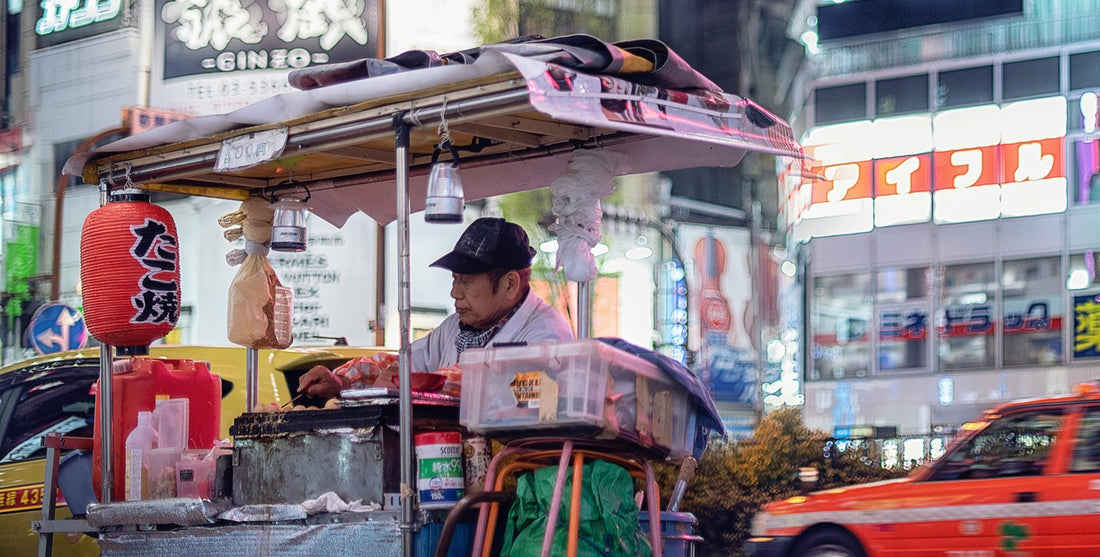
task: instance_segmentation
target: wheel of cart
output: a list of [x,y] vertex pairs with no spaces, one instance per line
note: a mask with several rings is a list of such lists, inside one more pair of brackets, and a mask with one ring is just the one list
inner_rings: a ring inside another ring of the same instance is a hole
[[[449,513],[437,547],[436,557],[445,557],[449,550],[451,536],[457,523],[466,510],[475,505],[480,505],[470,556],[490,557],[497,526],[501,503],[509,503],[515,498],[514,494],[505,490],[505,481],[512,473],[532,471],[549,466],[558,466],[540,553],[541,557],[548,557],[551,553],[559,515],[563,504],[567,505],[569,519],[566,542],[566,557],[575,557],[578,550],[582,493],[580,488],[569,489],[570,501],[563,501],[567,475],[572,471],[571,486],[581,486],[584,480],[584,463],[599,460],[620,466],[636,480],[643,482],[646,505],[650,524],[660,524],[660,509],[659,488],[648,458],[643,452],[622,443],[582,438],[541,437],[518,439],[510,442],[492,458],[486,474],[485,491],[466,496]],[[661,557],[661,528],[650,528],[649,539],[654,557]]]

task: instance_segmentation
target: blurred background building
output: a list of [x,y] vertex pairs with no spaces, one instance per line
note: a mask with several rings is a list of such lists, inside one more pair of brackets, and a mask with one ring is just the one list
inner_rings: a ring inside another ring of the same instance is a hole
[[[892,0],[821,2],[799,2],[789,32],[806,44],[807,66],[796,87],[799,100],[791,118],[814,162],[809,174],[784,168],[781,214],[789,237],[787,270],[801,286],[804,323],[790,325],[803,336],[797,367],[803,371],[806,423],[843,436],[873,434],[881,436],[947,433],[983,409],[1003,400],[1070,392],[1073,384],[1100,376],[1100,288],[1096,254],[1100,246],[1100,162],[1097,145],[1097,95],[1100,78],[1100,3],[1088,0],[976,0],[968,2]],[[916,439],[902,450],[920,455]]]

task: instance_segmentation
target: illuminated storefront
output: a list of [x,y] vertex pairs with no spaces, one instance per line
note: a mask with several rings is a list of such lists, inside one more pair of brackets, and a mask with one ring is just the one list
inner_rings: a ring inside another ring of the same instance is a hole
[[1100,44],[1094,41],[1036,54],[1026,52],[878,70],[818,83],[813,98],[814,124],[801,138],[813,161],[803,172],[789,172],[783,185],[784,211],[804,276],[805,302],[802,371],[806,424],[837,433],[868,426],[896,427],[902,436],[950,430],[998,401],[1071,391],[1073,383],[1100,377],[1100,260],[1100,161],[1096,94],[1100,89]]

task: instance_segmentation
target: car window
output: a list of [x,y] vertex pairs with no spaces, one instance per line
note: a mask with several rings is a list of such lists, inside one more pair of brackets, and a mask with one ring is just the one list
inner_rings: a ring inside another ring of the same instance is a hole
[[1041,474],[1049,452],[1055,441],[1056,434],[1061,425],[1063,414],[1060,409],[1049,409],[1011,414],[996,420],[975,436],[956,448],[942,459],[929,479],[933,481],[942,480],[1037,475]]
[[4,463],[46,456],[42,441],[46,434],[55,433],[66,435],[91,437],[93,433],[94,399],[91,388],[98,376],[97,371],[89,368],[67,368],[43,372],[22,383],[14,385],[6,395],[18,397],[0,444],[0,463]]
[[1070,468],[1070,472],[1081,473],[1100,473],[1100,407],[1093,407],[1086,410],[1081,419],[1075,439],[1073,457]]

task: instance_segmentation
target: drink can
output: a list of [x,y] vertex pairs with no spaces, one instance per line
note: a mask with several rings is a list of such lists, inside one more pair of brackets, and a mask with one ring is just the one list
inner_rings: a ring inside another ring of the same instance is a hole
[[491,458],[491,452],[488,440],[482,436],[471,436],[463,439],[463,445],[465,461],[465,485],[467,493],[475,493],[481,491],[485,488],[486,476]]

